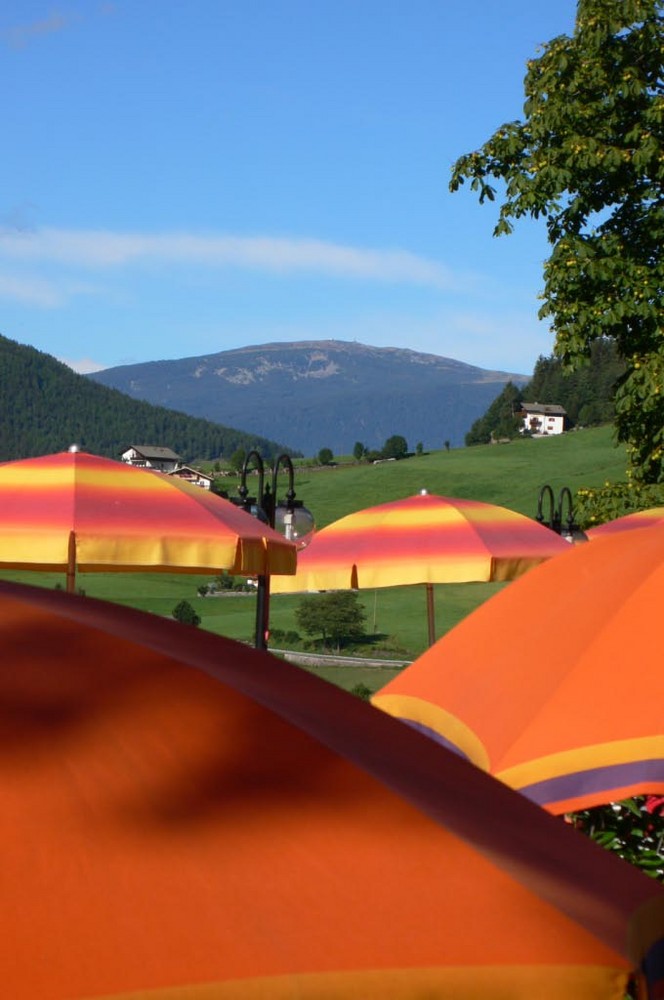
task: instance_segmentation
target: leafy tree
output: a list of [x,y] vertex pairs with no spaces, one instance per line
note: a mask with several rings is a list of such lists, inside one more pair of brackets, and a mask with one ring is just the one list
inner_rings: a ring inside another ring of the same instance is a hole
[[514,219],[544,217],[552,251],[544,267],[545,285],[540,316],[550,318],[555,335],[555,351],[567,370],[583,366],[594,342],[603,337],[612,337],[626,366],[617,386],[615,424],[618,440],[627,443],[632,476],[642,482],[659,482],[664,475],[664,260],[661,249],[664,238],[664,84],[663,76],[664,26],[661,0],[579,0],[574,34],[555,37],[528,66],[525,81],[524,119],[505,124],[477,151],[462,156],[453,167],[450,187],[454,192],[467,179],[482,201],[496,198],[489,179],[504,181],[504,197],[494,234],[511,233]]
[[524,397],[522,391],[509,381],[488,409],[484,416],[475,421],[466,435],[465,440],[466,445],[485,444],[489,443],[492,436],[511,438],[518,435],[521,422],[516,414]]
[[174,608],[172,612],[172,617],[177,621],[183,624],[197,626],[201,624],[201,618],[190,603],[185,600],[181,600]]
[[406,439],[402,436],[398,435],[394,435],[386,440],[382,450],[382,456],[385,458],[393,458],[400,459],[405,457],[408,452],[408,447]]
[[332,450],[329,448],[325,447],[321,448],[318,454],[318,460],[319,464],[324,465],[329,465],[333,463],[334,457]]
[[365,456],[367,452],[366,446],[361,442],[357,441],[354,446],[353,451],[353,455],[356,461],[361,461]]
[[247,453],[243,447],[238,447],[233,453],[230,458],[229,463],[232,469],[237,472],[241,471],[244,465],[246,459]]
[[606,483],[600,488],[582,488],[577,491],[574,502],[575,519],[582,529],[596,526],[634,512],[655,507],[664,506],[664,484],[642,484],[630,481],[619,483]]
[[424,448],[422,442],[418,442],[416,446],[415,451],[417,456],[421,456],[423,453]]
[[298,624],[307,635],[315,636],[320,635],[325,646],[330,640],[339,649],[344,641],[361,638],[364,634],[364,625],[366,614],[364,606],[359,604],[357,591],[340,591],[305,597],[301,600],[294,613]]

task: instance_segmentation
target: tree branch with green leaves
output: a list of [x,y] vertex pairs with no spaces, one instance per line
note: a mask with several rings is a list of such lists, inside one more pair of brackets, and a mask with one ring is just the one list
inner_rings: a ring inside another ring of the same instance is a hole
[[453,167],[450,188],[456,192],[467,180],[482,202],[496,199],[498,181],[504,191],[494,235],[510,234],[516,221],[525,216],[544,220],[552,252],[544,266],[544,289],[540,318],[549,318],[555,337],[554,351],[568,371],[578,369],[588,360],[593,343],[605,337],[614,341],[626,368],[617,385],[615,425],[618,440],[627,444],[632,476],[637,482],[654,483],[664,480],[664,267],[661,250],[664,243],[664,20],[661,0],[579,0],[574,33],[553,38],[526,67],[524,119],[502,125],[479,150],[462,156]]

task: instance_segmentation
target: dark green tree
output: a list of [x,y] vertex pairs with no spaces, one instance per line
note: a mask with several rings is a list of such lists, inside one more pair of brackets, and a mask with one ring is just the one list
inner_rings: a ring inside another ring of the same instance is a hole
[[182,624],[197,626],[201,624],[201,618],[190,603],[185,600],[181,600],[174,608],[172,612],[172,617]]
[[450,187],[454,192],[467,179],[482,201],[496,198],[490,179],[504,182],[504,196],[494,234],[511,233],[514,221],[524,216],[544,218],[552,251],[545,265],[542,317],[550,319],[555,336],[555,352],[567,370],[583,366],[595,340],[612,337],[626,366],[615,395],[615,424],[618,440],[627,443],[632,476],[642,482],[659,482],[664,474],[664,243],[664,24],[662,0],[579,0],[574,33],[553,38],[528,65],[525,81],[524,119],[503,124],[479,150],[461,157],[453,167]]
[[362,442],[358,441],[354,444],[353,452],[353,456],[356,461],[361,461],[365,456],[367,452],[366,446]]
[[400,435],[394,435],[386,440],[382,450],[382,456],[385,458],[393,458],[400,459],[405,457],[408,452],[408,447],[406,439]]
[[489,443],[493,437],[498,438],[512,438],[518,435],[521,422],[517,416],[523,397],[522,392],[512,382],[508,382],[500,394],[491,405],[483,417],[474,422],[465,438],[466,445],[485,444]]
[[333,463],[334,457],[332,450],[329,448],[325,447],[321,448],[318,454],[318,460],[319,464],[324,465],[329,465]]
[[234,451],[229,460],[229,464],[234,471],[239,472],[242,470],[246,457],[247,453],[245,449],[240,447]]
[[357,591],[340,591],[305,597],[299,603],[295,612],[297,622],[302,631],[311,636],[321,636],[324,645],[332,642],[338,650],[344,642],[359,639],[364,635],[365,607],[359,603]]

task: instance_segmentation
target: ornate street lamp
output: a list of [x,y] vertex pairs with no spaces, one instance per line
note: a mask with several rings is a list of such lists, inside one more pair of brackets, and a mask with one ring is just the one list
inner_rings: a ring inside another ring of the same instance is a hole
[[[281,533],[299,549],[305,547],[311,539],[315,526],[313,515],[296,496],[294,488],[294,467],[288,454],[279,454],[270,470],[271,482],[265,483],[265,464],[259,453],[253,449],[246,456],[242,470],[238,498],[231,498],[235,504]],[[259,575],[257,579],[257,595],[255,645],[257,649],[267,649],[269,633],[270,575]],[[255,465],[258,475],[258,496],[250,497],[246,481],[251,461]],[[279,470],[283,466],[288,474],[288,489],[284,500],[277,502],[277,482]]]
[[[571,543],[584,542],[588,540],[587,536],[575,522],[572,494],[568,487],[563,487],[560,491],[557,505],[555,504],[553,491],[550,485],[544,484],[539,493],[536,520],[558,534],[567,541]],[[543,509],[545,498],[548,499],[549,509],[548,521],[544,516]],[[563,513],[565,502],[567,506],[567,517],[563,521]]]

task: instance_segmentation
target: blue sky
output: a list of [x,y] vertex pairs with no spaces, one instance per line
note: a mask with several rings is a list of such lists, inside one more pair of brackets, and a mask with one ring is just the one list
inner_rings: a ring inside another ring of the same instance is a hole
[[202,354],[276,341],[335,339],[424,351],[487,367],[529,374],[538,356],[552,352],[552,333],[537,317],[547,245],[542,224],[525,222],[510,237],[492,238],[496,206],[479,206],[467,188],[452,196],[447,187],[454,159],[478,146],[503,122],[521,116],[525,63],[544,41],[572,30],[576,4],[571,0],[383,0],[77,0],[56,6],[39,0],[13,0],[0,9],[0,89],[5,96],[0,174],[0,334],[64,359],[79,370]]

